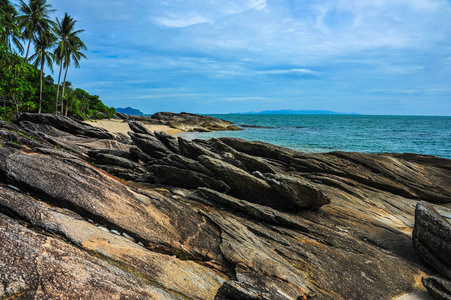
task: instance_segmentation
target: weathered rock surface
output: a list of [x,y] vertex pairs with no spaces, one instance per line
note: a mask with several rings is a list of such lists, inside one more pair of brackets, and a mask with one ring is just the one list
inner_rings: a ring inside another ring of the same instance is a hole
[[189,188],[194,189],[200,187],[206,187],[223,192],[227,192],[230,188],[223,182],[210,177],[198,172],[190,170],[182,169],[176,167],[161,165],[151,165],[150,168],[151,176],[150,181],[154,183],[159,183],[169,185],[173,185],[184,188]]
[[76,135],[80,135],[102,139],[111,139],[115,136],[103,129],[96,127],[91,126],[81,122],[77,120],[66,117],[58,116],[50,114],[43,114],[21,113],[18,119],[19,122],[26,121],[37,124],[42,124],[51,126],[62,131]]
[[128,124],[131,130],[136,133],[147,134],[148,134],[152,135],[153,133],[147,129],[148,128],[144,126],[144,124],[138,121],[128,121]]
[[[40,232],[44,230],[50,234],[59,236],[74,244],[110,260],[111,267],[117,274],[108,275],[114,280],[122,283],[121,276],[134,278],[129,273],[136,274],[145,282],[157,280],[159,286],[163,286],[169,293],[156,289],[156,294],[160,293],[159,300],[168,297],[176,299],[183,299],[183,295],[188,295],[193,298],[202,298],[216,292],[217,289],[225,279],[207,268],[188,260],[181,260],[171,256],[150,251],[139,245],[132,239],[115,235],[112,231],[91,223],[74,213],[57,207],[50,207],[46,204],[7,187],[0,187],[0,206],[16,214],[31,227]],[[49,244],[44,254],[49,250],[57,252],[74,251],[79,249],[69,245],[61,249],[57,248],[51,249]],[[80,261],[70,266],[83,274],[80,270],[84,267],[84,263],[89,263],[89,259],[82,257]],[[138,295],[132,296],[131,289],[122,287],[121,293],[127,295],[133,299],[142,298]],[[93,294],[92,299],[109,299],[108,294],[102,295],[103,291],[99,291],[99,295]],[[57,274],[51,274],[52,270],[40,270],[57,279]],[[97,275],[101,270],[94,272],[90,271],[83,276]],[[67,274],[63,276],[64,281],[74,280]],[[105,280],[99,283],[108,287],[109,282]],[[52,247],[56,247],[58,239],[54,238]],[[61,285],[69,285],[73,282],[60,282]],[[93,261],[103,261],[92,256]],[[24,250],[35,250],[39,255],[39,249],[28,249]],[[154,273],[159,273],[158,279],[154,277]],[[192,279],[188,283],[186,278]],[[8,293],[17,291],[10,291],[6,288]],[[57,259],[55,256],[48,259]],[[64,260],[60,262],[65,266]],[[167,268],[161,268],[163,264]],[[25,240],[21,243],[26,245]],[[95,293],[93,289],[90,293]],[[185,274],[176,272],[185,272]],[[39,288],[47,288],[43,286]]]
[[130,133],[130,135],[135,144],[144,152],[150,154],[148,155],[154,156],[156,152],[157,153],[172,153],[172,151],[167,148],[153,133],[152,135],[137,133]]
[[433,299],[442,300],[451,300],[451,281],[449,281],[435,277],[423,277],[422,280],[423,285],[427,288],[428,292],[435,298]]
[[[412,154],[302,153],[264,143],[225,138],[202,141],[188,141],[163,134],[143,131],[139,124],[134,129],[132,144],[117,136],[96,137],[49,122],[46,118],[29,115],[16,124],[0,123],[0,299],[360,299],[393,299],[402,294],[428,289],[432,295],[442,295],[448,288],[448,281],[427,276],[445,275],[449,269],[449,222],[428,209],[432,205],[441,215],[451,219],[451,164],[449,160]],[[420,203],[412,241],[415,206],[419,200],[435,201],[435,205]],[[435,260],[445,272],[429,267],[427,263]],[[414,247],[415,242],[428,251],[419,255]],[[117,174],[121,179],[98,168]]]
[[167,112],[160,112],[151,116],[151,119],[160,121],[163,124],[179,129],[183,131],[210,131],[233,130],[243,130],[238,127],[233,125],[233,123],[229,121],[223,120],[208,116],[196,115],[197,114],[183,113],[178,114]]
[[419,201],[416,207],[415,216],[415,224],[412,236],[415,249],[428,264],[435,270],[445,277],[451,280],[451,224],[436,211],[431,205],[423,201]]
[[135,126],[141,126],[135,122],[140,122],[145,124],[160,125],[166,125],[179,130],[189,132],[195,131],[200,132],[220,131],[229,130],[243,130],[239,127],[235,126],[232,122],[215,118],[214,117],[181,112],[180,113],[160,112],[149,117],[145,116],[138,116],[128,115],[120,113],[116,113],[116,117],[129,122],[130,127],[135,127],[131,129],[137,133],[145,133],[146,129],[139,129]]
[[125,271],[111,263],[91,255],[86,251],[81,250],[69,244],[63,240],[28,229],[23,224],[0,213],[0,230],[1,248],[0,264],[2,265],[0,294],[3,299],[120,299],[183,299],[155,286],[149,286],[146,281]]

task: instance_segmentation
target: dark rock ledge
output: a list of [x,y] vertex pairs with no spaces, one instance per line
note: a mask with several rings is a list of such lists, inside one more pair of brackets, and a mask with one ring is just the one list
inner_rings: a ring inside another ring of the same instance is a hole
[[[450,239],[449,218],[451,214],[451,160],[412,154],[368,154],[335,152],[323,154],[302,153],[269,144],[229,138],[189,141],[160,133],[148,132],[138,121],[131,122],[130,140],[64,117],[24,114],[13,124],[0,121],[0,299],[379,299],[395,299],[399,296],[429,290],[436,299],[449,299]],[[163,113],[160,117],[170,124],[171,118]]]
[[225,120],[219,119],[209,116],[200,115],[182,112],[182,113],[159,112],[149,117],[143,116],[135,116],[118,113],[116,114],[117,118],[129,121],[137,121],[145,124],[162,125],[166,125],[179,130],[187,132],[205,132],[230,130],[243,130],[240,127],[233,125],[235,123]]
[[434,269],[438,274],[438,276],[443,276],[443,278],[439,278],[435,276],[422,278],[422,283],[435,299],[446,300],[451,300],[451,224],[443,217],[429,204],[423,201],[419,201],[416,207],[415,220],[415,224],[413,232],[413,245],[418,254],[423,258],[424,262]]

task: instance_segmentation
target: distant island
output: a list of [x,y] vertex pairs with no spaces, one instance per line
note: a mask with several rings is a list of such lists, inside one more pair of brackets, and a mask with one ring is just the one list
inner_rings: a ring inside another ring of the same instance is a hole
[[[257,112],[253,112],[231,113],[227,114],[295,114],[316,115],[360,115],[357,113],[345,113],[337,112],[326,110],[298,110],[285,109],[281,110],[268,110]],[[116,112],[136,116],[146,116],[150,117],[152,114],[145,114],[138,109],[130,107],[123,108],[117,107],[119,108],[115,108]]]
[[115,109],[116,111],[116,112],[125,114],[137,116],[141,116],[145,114],[138,109],[132,108],[131,107],[121,108],[119,107]]
[[286,110],[268,110],[259,112],[255,112],[235,113],[230,113],[233,114],[304,114],[323,115],[360,115],[356,113],[343,113],[325,110],[292,110],[288,109]]

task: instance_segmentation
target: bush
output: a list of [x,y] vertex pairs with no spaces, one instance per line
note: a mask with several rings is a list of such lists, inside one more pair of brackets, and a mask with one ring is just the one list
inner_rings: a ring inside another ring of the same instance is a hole
[[11,122],[13,120],[14,116],[14,112],[13,108],[9,107],[0,107],[0,119],[6,121]]

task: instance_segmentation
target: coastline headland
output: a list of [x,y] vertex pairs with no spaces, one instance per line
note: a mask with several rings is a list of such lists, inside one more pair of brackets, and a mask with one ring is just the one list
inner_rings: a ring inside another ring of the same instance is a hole
[[189,141],[161,131],[175,129],[187,131],[236,129],[231,122],[190,114],[159,113],[149,119],[119,114],[115,122],[127,126],[110,131],[69,118],[45,114],[22,113],[11,123],[0,121],[0,299],[277,299],[421,299],[430,299],[429,294],[444,300],[451,296],[451,160],[419,154],[368,154],[352,152],[304,153],[262,142],[253,142],[236,138],[223,138]]
[[234,125],[233,122],[228,121],[209,116],[195,114],[183,112],[182,113],[158,112],[149,117],[145,116],[136,116],[117,113],[117,117],[124,120],[139,121],[146,125],[164,125],[186,132],[198,132],[221,131],[229,130],[227,131],[242,130],[242,129]]

